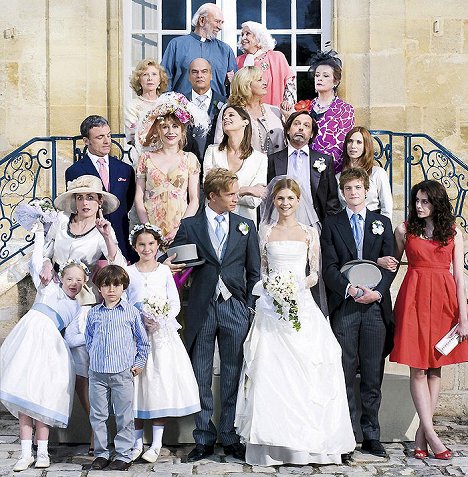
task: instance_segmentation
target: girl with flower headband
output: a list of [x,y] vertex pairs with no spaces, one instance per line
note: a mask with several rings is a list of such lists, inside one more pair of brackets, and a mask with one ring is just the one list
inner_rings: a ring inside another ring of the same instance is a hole
[[[198,388],[190,361],[178,332],[180,328],[176,318],[180,310],[180,301],[176,286],[169,267],[156,261],[156,255],[160,246],[164,241],[161,229],[150,224],[141,224],[134,227],[129,236],[129,241],[141,259],[126,269],[130,279],[130,284],[127,290],[127,298],[129,303],[142,310],[142,317],[151,343],[151,347],[146,366],[141,374],[135,378],[134,410],[135,422],[135,442],[131,460],[136,460],[140,457],[149,462],[156,462],[161,448],[165,418],[183,416],[200,411]],[[144,419],[152,420],[152,443],[149,449],[143,454],[143,427]],[[150,314],[144,301],[164,303],[167,312],[154,311]]]
[[[295,111],[306,110],[310,111],[318,126],[318,132],[312,144],[311,149],[333,157],[335,173],[341,172],[343,165],[343,152],[344,140],[347,133],[355,124],[354,110],[352,106],[339,98],[337,94],[337,89],[340,83],[342,75],[342,63],[335,51],[331,50],[327,52],[317,51],[313,57],[309,71],[309,76],[313,80],[317,97],[311,100],[301,100],[294,107]],[[289,105],[282,105],[285,116],[289,116],[293,110]]]
[[135,205],[139,220],[143,223],[149,222],[161,228],[165,240],[172,241],[177,231],[182,218],[192,216],[197,212],[199,204],[199,185],[200,165],[196,156],[192,153],[182,151],[186,141],[187,126],[190,124],[204,131],[208,130],[209,123],[208,116],[187,100],[182,94],[172,92],[161,95],[154,109],[147,114],[139,128],[140,140],[144,147],[151,149],[140,156],[137,171],[137,183],[135,199]]
[[42,255],[44,244],[44,232],[42,223],[37,223],[36,228],[34,248],[30,265],[32,278],[37,289],[37,294],[32,308],[24,315],[5,340],[0,350],[0,401],[14,416],[19,418],[21,446],[21,455],[13,470],[18,471],[25,470],[36,461],[32,455],[32,441],[33,419],[35,423],[38,448],[35,468],[45,468],[49,466],[48,445],[49,427],[66,428],[72,411],[75,377],[73,362],[70,352],[62,337],[61,332],[80,311],[80,306],[76,298],[86,281],[89,272],[85,264],[77,260],[70,260],[62,265],[59,272],[60,282],[51,281],[46,285],[42,284],[39,276],[42,266]]

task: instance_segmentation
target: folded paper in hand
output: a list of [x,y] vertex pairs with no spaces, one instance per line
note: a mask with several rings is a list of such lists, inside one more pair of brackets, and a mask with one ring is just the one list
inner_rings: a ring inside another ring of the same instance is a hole
[[435,348],[442,354],[446,356],[458,345],[460,341],[459,339],[459,335],[457,331],[458,323],[435,345]]

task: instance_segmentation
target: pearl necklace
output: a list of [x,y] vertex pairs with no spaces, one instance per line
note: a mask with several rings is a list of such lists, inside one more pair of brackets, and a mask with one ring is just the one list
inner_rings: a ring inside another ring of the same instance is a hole
[[[265,108],[263,104],[260,104],[261,116],[260,118],[253,118],[248,110],[250,117],[251,115],[252,123],[253,125],[254,123],[258,133],[260,143],[261,153],[268,154],[270,139],[269,134],[269,130],[268,121],[267,121]],[[266,137],[264,141],[261,132],[261,128],[257,121],[264,122],[266,131]]]
[[329,108],[335,99],[337,97],[334,97],[330,102],[324,105],[321,105],[319,102],[318,98],[314,105],[314,108],[313,108],[316,112],[320,114],[324,112],[329,109]]

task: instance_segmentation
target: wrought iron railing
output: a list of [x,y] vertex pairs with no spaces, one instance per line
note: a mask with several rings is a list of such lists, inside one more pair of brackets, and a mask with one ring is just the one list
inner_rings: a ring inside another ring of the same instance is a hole
[[[14,211],[19,203],[36,199],[45,199],[51,201],[56,197],[59,187],[61,191],[65,187],[62,176],[67,163],[80,158],[86,149],[80,136],[71,137],[54,136],[33,138],[0,160],[0,266],[19,254],[25,254],[33,239],[32,235],[24,231],[14,220]],[[371,132],[374,138],[376,152],[375,159],[387,171],[395,198],[398,203],[408,204],[412,185],[424,179],[434,179],[441,182],[446,188],[453,205],[458,224],[464,233],[468,233],[468,205],[465,201],[468,187],[468,166],[443,146],[428,135],[376,130]],[[112,135],[113,154],[130,163],[133,163],[132,148],[125,144],[123,134]],[[465,269],[468,270],[468,251],[465,255]],[[407,211],[405,206],[403,218],[407,218]]]

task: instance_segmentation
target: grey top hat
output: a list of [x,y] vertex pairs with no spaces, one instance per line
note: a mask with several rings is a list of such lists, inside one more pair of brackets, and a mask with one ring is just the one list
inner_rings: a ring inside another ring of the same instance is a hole
[[167,250],[167,256],[171,257],[175,252],[176,256],[172,263],[174,264],[185,263],[189,267],[200,265],[205,263],[205,259],[199,259],[198,257],[196,244],[188,244],[179,246],[172,247]]
[[347,278],[352,286],[359,285],[367,287],[371,289],[375,288],[378,285],[382,278],[381,272],[378,266],[375,262],[368,260],[354,260],[346,263],[340,270],[343,275]]

